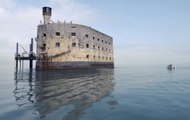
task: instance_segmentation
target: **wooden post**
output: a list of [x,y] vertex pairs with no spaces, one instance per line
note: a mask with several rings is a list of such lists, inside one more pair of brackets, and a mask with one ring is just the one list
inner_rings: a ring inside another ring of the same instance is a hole
[[19,73],[21,73],[21,68],[22,70],[21,66],[22,62],[21,64],[21,59],[19,59],[19,64],[20,62],[19,66],[20,64],[19,69]]
[[29,68],[32,69],[33,67],[33,38],[31,38],[30,50],[29,55],[29,62],[30,60],[29,64]]
[[16,62],[16,72],[18,69],[18,43],[16,43],[16,52],[15,56]]

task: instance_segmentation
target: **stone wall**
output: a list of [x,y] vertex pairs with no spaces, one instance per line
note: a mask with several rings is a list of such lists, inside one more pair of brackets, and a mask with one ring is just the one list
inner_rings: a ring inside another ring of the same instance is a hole
[[37,36],[37,49],[38,61],[36,62],[42,62],[46,60],[44,59],[48,59],[45,61],[52,62],[67,62],[72,61],[93,62],[113,62],[113,42],[112,37],[111,37],[100,32],[92,28],[87,26],[69,23],[52,23],[48,24],[38,25]]

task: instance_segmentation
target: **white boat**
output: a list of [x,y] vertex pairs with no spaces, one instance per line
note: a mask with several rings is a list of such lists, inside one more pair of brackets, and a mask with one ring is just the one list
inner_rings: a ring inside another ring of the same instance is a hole
[[176,67],[172,64],[170,64],[166,67],[171,70],[171,69],[175,69]]

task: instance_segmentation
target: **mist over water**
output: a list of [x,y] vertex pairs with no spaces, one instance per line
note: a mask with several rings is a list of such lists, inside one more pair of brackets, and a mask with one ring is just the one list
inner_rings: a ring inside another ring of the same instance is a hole
[[53,119],[62,120],[122,120],[126,119],[139,120],[155,119],[153,120],[177,120],[181,119],[186,120],[190,119],[189,111],[190,99],[189,95],[190,81],[189,71],[190,67],[182,66],[170,71],[161,66],[140,66],[120,67],[113,69],[83,69],[61,70],[52,70],[40,71],[25,69],[16,73],[13,67],[3,65],[0,69],[0,87],[1,91],[0,102],[0,119],[7,120],[23,120],[27,119],[44,120],[49,120]]

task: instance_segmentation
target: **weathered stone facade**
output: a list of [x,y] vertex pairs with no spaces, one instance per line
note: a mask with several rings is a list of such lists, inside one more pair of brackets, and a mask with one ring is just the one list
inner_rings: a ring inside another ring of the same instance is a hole
[[51,19],[45,16],[49,16],[52,14],[45,14],[44,19],[44,24],[42,24],[38,25],[37,36],[37,53],[38,57],[37,64],[37,68],[54,68],[58,67],[62,68],[67,67],[82,67],[96,65],[94,66],[100,65],[104,65],[108,66],[113,67],[113,42],[112,37],[111,37],[100,32],[90,27],[89,27],[82,25],[64,22],[64,23],[59,22],[57,23],[50,23],[49,19]]

